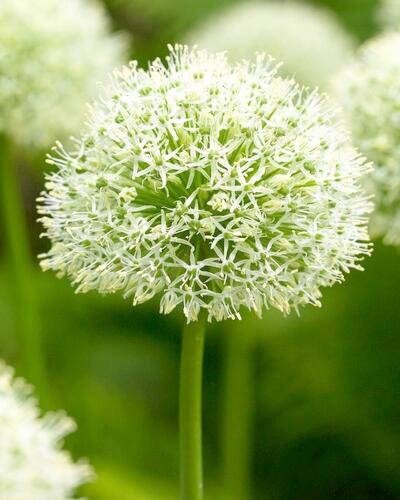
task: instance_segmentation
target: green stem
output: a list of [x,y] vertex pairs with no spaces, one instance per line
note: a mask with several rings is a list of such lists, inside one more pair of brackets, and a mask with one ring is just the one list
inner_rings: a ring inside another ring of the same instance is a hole
[[44,388],[44,369],[41,344],[41,330],[36,299],[37,291],[34,284],[28,234],[25,219],[21,193],[17,176],[16,165],[11,142],[5,137],[0,135],[0,206],[4,236],[4,250],[8,273],[10,280],[10,287],[13,293],[15,302],[15,310],[18,333],[19,364],[23,375],[27,377],[29,381],[37,386],[38,394],[43,394]]
[[254,379],[252,353],[253,355],[253,342],[242,329],[233,324],[231,329],[225,333],[225,354],[224,359],[225,363],[223,381],[222,438],[221,448],[222,452],[222,481],[227,500],[248,500],[252,497],[251,490],[251,472],[252,468],[253,436],[252,431],[253,427]]
[[180,380],[180,441],[181,463],[181,500],[203,500],[202,449],[202,427],[201,423],[202,395],[202,372],[205,330],[205,321],[202,316],[199,321],[185,325],[183,332]]

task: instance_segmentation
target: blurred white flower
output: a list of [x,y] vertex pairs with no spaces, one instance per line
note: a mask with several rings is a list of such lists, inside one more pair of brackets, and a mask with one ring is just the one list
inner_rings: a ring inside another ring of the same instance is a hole
[[372,219],[371,231],[374,236],[383,236],[386,243],[400,246],[400,80],[400,34],[385,34],[367,43],[360,49],[358,56],[337,75],[333,83],[333,90],[337,98],[342,105],[349,127],[352,131],[355,143],[359,148],[375,165],[375,169],[368,178],[367,188],[374,196],[376,210]]
[[262,306],[273,306],[285,312],[307,302],[319,306],[320,288],[343,280],[343,273],[358,267],[362,256],[369,253],[366,217],[369,207],[357,180],[370,168],[349,144],[347,135],[329,105],[315,92],[309,94],[293,82],[279,78],[266,57],[260,55],[256,61],[230,65],[223,54],[211,54],[178,46],[170,52],[166,66],[156,59],[145,72],[134,63],[113,74],[111,89],[92,109],[88,128],[71,153],[59,143],[50,161],[58,170],[48,176],[47,189],[39,201],[43,224],[53,245],[49,252],[42,256],[42,267],[68,275],[81,293],[95,288],[104,294],[123,290],[126,296],[133,295],[135,305],[161,293],[161,312],[168,313],[181,304],[188,321],[196,320],[201,309],[207,309],[209,320],[239,317],[240,305],[261,314]]
[[331,12],[327,10],[295,1],[267,1],[263,2],[248,2],[239,4],[222,11],[204,22],[187,35],[187,42],[212,51],[227,50],[228,56],[233,61],[252,58],[256,52],[265,52],[284,64],[279,71],[285,76],[294,76],[301,84],[313,86],[325,86],[332,75],[352,53],[354,46],[354,41]]
[[378,9],[378,21],[382,28],[392,30],[400,30],[400,0],[381,0],[380,5]]
[[75,429],[75,423],[63,413],[51,413],[41,416],[36,399],[32,396],[30,387],[21,379],[14,379],[12,370],[0,361],[0,499],[5,500],[68,500],[75,498],[74,492],[78,486],[92,478],[92,471],[89,465],[84,462],[73,463],[69,454],[61,449],[63,437]]
[[105,78],[114,67],[124,62],[125,43],[121,35],[111,35],[109,22],[103,7],[93,0],[0,0],[0,132],[9,136],[18,143],[28,147],[45,147],[54,142],[56,137],[66,136],[78,129],[87,110],[85,103],[97,94],[98,81]]

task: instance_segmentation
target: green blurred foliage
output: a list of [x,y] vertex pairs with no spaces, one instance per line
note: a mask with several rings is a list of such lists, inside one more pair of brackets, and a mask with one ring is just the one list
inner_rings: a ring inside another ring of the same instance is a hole
[[239,0],[197,0],[193,1],[183,0],[153,0],[149,2],[145,0],[104,0],[111,14],[114,18],[118,26],[130,30],[134,36],[134,58],[139,60],[144,66],[148,61],[166,54],[166,44],[179,41],[187,29],[199,20],[215,11],[230,5]]
[[178,494],[177,489],[172,487],[170,483],[166,483],[161,480],[154,481],[154,478],[147,478],[141,474],[136,474],[130,470],[124,470],[113,465],[97,463],[96,468],[98,476],[98,480],[90,485],[86,486],[82,493],[88,496],[88,498],[95,498],[99,500],[107,500],[115,498],[117,494],[118,500],[172,500],[176,499]]
[[400,498],[400,440],[398,414],[400,371],[398,360],[400,349],[398,296],[400,291],[400,278],[399,253],[378,244],[373,257],[366,262],[366,272],[352,275],[345,284],[326,293],[323,308],[319,311],[306,310],[300,319],[286,323],[280,319],[259,356],[262,378],[257,429],[269,445],[260,451],[260,463],[273,459],[269,471],[269,484],[274,483],[278,498],[327,498],[378,499]]
[[[400,436],[399,432],[400,356],[400,254],[393,249],[378,244],[372,258],[365,261],[365,273],[352,272],[345,284],[326,291],[322,309],[306,308],[300,317],[283,318],[276,312],[266,313],[264,321],[248,319],[240,325],[243,335],[249,336],[254,345],[254,392],[257,396],[254,439],[254,481],[258,499],[300,500],[327,499],[400,499]],[[97,469],[98,479],[83,492],[94,500],[169,500],[177,497],[178,473],[178,420],[177,403],[181,316],[161,317],[154,302],[134,308],[118,296],[101,297],[94,293],[83,296],[74,295],[68,283],[37,270],[35,284],[45,322],[45,346],[52,391],[51,408],[65,408],[79,423],[79,431],[67,439],[67,444],[76,456],[87,456]],[[177,41],[200,19],[236,0],[207,0],[191,2],[184,0],[105,0],[118,29],[127,28],[134,34],[134,56],[143,64],[150,58],[165,54],[165,43]],[[223,352],[222,331],[230,328],[229,323],[211,327],[207,340],[204,388],[204,428],[207,499],[221,500],[223,494],[217,490],[220,456],[219,446]],[[374,0],[313,0],[335,10],[345,25],[362,40],[374,34]],[[14,333],[15,321],[3,268],[0,272],[0,355],[10,363],[15,361],[17,349]],[[34,198],[41,188],[41,177],[24,171],[23,181],[28,217],[34,222]],[[38,240],[39,228],[32,223],[32,248],[36,254],[46,243]]]
[[[218,12],[222,12],[227,7],[241,1],[239,0],[153,0],[149,2],[145,0],[103,0],[115,21],[116,27],[127,29],[134,34],[134,47],[133,57],[144,65],[155,57],[163,56],[166,52],[166,44],[181,41],[188,30],[204,19]],[[365,40],[376,31],[375,14],[376,0],[310,0],[311,3],[334,10],[345,26],[361,40]]]
[[376,0],[310,0],[310,3],[323,6],[330,9],[336,13],[348,30],[358,37],[360,41],[363,41],[374,35],[377,29],[376,20],[376,9],[379,2]]

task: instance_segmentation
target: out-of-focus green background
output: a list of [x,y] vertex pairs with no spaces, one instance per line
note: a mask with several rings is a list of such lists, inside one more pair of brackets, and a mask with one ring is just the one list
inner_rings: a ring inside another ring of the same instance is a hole
[[[373,257],[365,261],[365,273],[352,272],[345,284],[325,291],[322,310],[306,307],[299,318],[293,315],[286,319],[273,312],[265,313],[265,320],[242,323],[243,335],[254,336],[256,347],[253,354],[256,409],[254,416],[253,477],[256,499],[354,499],[400,499],[400,420],[399,416],[400,376],[400,253],[377,243]],[[37,270],[35,286],[45,324],[45,346],[52,391],[51,408],[65,408],[78,422],[80,430],[66,441],[75,456],[86,456],[97,469],[98,480],[83,490],[93,500],[168,500],[178,498],[178,417],[177,406],[181,316],[159,316],[155,302],[135,308],[118,296],[102,298],[95,293],[75,295],[67,282]],[[134,38],[133,57],[145,64],[148,59],[166,54],[166,43],[180,40],[188,29],[207,16],[235,0],[105,0],[116,27],[132,31]],[[205,361],[204,392],[204,445],[207,498],[222,499],[219,491],[222,377],[224,345],[222,328],[216,325],[208,332]],[[375,0],[313,0],[334,10],[343,24],[361,41],[375,33]],[[15,324],[9,289],[3,265],[0,269],[0,356],[12,364],[16,356]],[[42,186],[42,172],[20,165],[28,218],[35,220],[34,200]],[[38,238],[40,228],[32,223],[31,242],[34,255],[47,245]]]

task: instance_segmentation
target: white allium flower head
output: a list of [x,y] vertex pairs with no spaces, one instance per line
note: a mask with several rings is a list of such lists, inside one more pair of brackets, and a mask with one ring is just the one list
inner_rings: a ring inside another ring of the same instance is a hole
[[227,50],[228,56],[233,61],[252,58],[256,52],[266,52],[279,61],[283,62],[280,72],[287,76],[294,76],[301,84],[315,86],[325,86],[332,75],[352,53],[354,46],[354,41],[331,12],[327,10],[295,1],[276,1],[254,2],[247,1],[224,10],[204,22],[187,35],[187,41],[212,51]]
[[69,454],[61,449],[63,437],[75,429],[75,423],[63,413],[49,413],[42,416],[35,399],[32,395],[31,388],[21,379],[14,379],[12,370],[0,361],[0,498],[6,500],[68,500],[75,498],[74,492],[78,486],[92,478],[92,471],[89,465],[84,462],[73,463]]
[[352,132],[355,143],[359,148],[375,165],[375,169],[368,178],[367,188],[374,196],[376,211],[372,218],[371,231],[374,236],[383,236],[386,243],[400,246],[400,67],[400,34],[386,34],[366,43],[360,50],[358,56],[337,75],[333,83],[333,92],[343,107],[345,117]]
[[85,103],[98,93],[98,81],[105,78],[114,67],[124,62],[125,43],[121,35],[110,35],[109,21],[103,7],[94,0],[0,0],[0,133],[5,134],[23,146],[40,148],[49,146],[57,137],[66,136],[79,129],[87,109]]
[[384,29],[400,30],[400,0],[381,0],[380,6],[378,10],[378,21]]
[[285,312],[307,302],[319,306],[320,288],[343,280],[343,273],[354,267],[358,269],[361,257],[369,252],[366,217],[369,206],[357,181],[369,168],[349,144],[347,135],[324,98],[314,92],[309,94],[293,82],[277,77],[269,59],[261,55],[254,61],[230,65],[223,53],[209,54],[205,51],[177,46],[171,49],[166,65],[156,59],[146,72],[133,64],[113,73],[111,91],[92,108],[89,127],[69,153],[59,143],[50,162],[59,169],[48,176],[46,191],[40,199],[42,222],[53,245],[49,252],[42,256],[42,266],[69,276],[80,292],[96,289],[105,294],[122,290],[125,296],[133,295],[135,305],[161,294],[161,312],[168,313],[181,304],[188,321],[196,320],[200,311],[206,309],[209,320],[239,317],[240,305],[260,313],[263,305],[275,307]]

